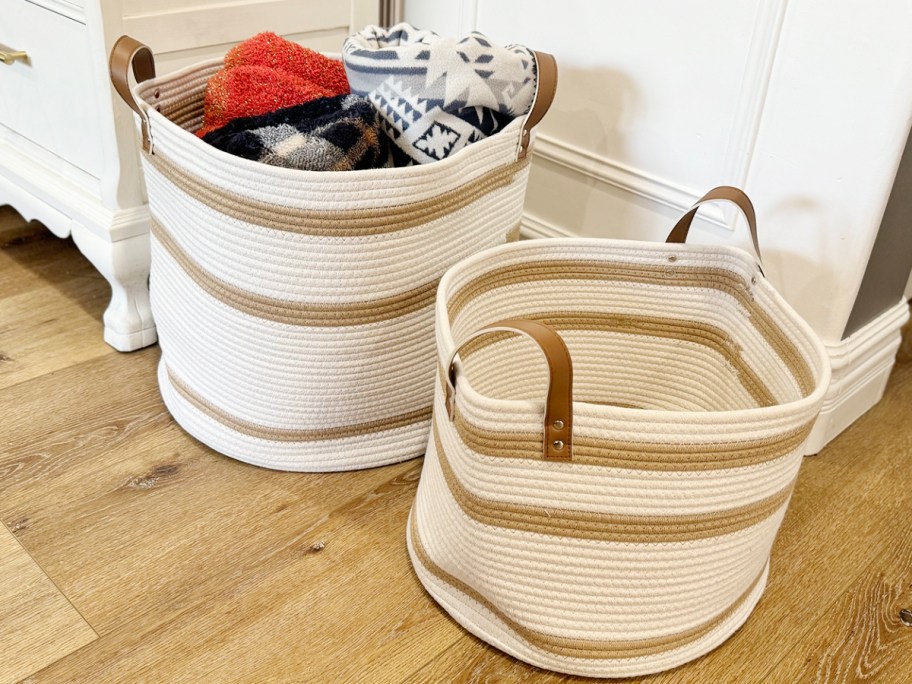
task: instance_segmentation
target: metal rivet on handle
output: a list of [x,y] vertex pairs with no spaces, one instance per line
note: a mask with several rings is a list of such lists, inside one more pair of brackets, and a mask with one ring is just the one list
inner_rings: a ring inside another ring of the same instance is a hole
[[561,440],[556,440],[552,443],[552,447],[553,447],[555,451],[561,451],[564,447],[564,442]]
[[158,99],[160,96],[160,89],[156,89],[153,94],[154,96],[154,98]]
[[906,608],[899,610],[899,617],[902,624],[908,627],[912,627],[912,610]]
[[672,263],[676,262],[677,260],[677,256],[673,255],[669,255],[671,256],[668,256],[668,261]]
[[564,428],[564,422],[561,420],[555,420],[553,423],[554,430],[555,429],[559,430]]

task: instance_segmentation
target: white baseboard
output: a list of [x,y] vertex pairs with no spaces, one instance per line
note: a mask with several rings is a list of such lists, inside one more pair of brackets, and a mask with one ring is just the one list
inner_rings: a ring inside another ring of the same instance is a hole
[[881,400],[902,339],[901,330],[910,315],[908,302],[903,300],[847,338],[836,344],[826,345],[831,360],[832,378],[820,415],[810,435],[805,451],[807,455],[816,454],[828,443]]

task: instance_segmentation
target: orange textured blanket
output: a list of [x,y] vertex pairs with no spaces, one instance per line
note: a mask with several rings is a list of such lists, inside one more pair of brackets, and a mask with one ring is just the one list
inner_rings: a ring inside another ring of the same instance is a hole
[[209,80],[204,102],[204,123],[196,134],[201,137],[239,117],[257,116],[283,108],[305,103],[318,98],[348,94],[350,89],[342,63],[268,32],[259,34],[232,48],[225,57],[225,66]]

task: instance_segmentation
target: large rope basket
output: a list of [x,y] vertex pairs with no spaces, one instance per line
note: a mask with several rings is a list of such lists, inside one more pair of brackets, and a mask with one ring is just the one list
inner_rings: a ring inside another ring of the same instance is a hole
[[[435,369],[433,302],[440,276],[461,258],[516,237],[529,170],[529,152],[533,129],[551,104],[557,70],[550,55],[537,53],[538,88],[532,109],[499,132],[436,163],[410,167],[325,173],[281,168],[236,157],[210,146],[192,134],[201,126],[206,83],[222,66],[221,60],[209,61],[156,79],[150,49],[126,36],[114,47],[110,66],[115,87],[137,114],[143,137],[142,163],[151,211],[151,300],[162,352],[158,378],[165,403],[177,422],[192,435],[222,453],[253,464],[282,470],[327,471],[377,466],[419,456],[425,449],[430,421]],[[131,68],[138,83],[130,89],[127,76]]]
[[[538,240],[492,248],[455,265],[440,282],[436,313],[439,372],[431,437],[407,536],[412,563],[424,587],[458,622],[483,640],[531,664],[565,673],[606,677],[643,675],[680,665],[718,646],[746,620],[765,589],[771,547],[789,502],[807,438],[831,377],[826,353],[812,331],[772,288],[754,257],[734,247],[682,245],[699,203],[676,226],[667,244],[595,239]],[[733,200],[745,211],[756,243],[753,210],[744,194],[733,188],[718,188],[703,198]]]

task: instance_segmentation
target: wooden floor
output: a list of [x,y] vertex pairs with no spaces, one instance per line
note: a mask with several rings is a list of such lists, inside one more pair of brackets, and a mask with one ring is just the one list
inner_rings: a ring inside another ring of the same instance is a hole
[[[109,295],[106,285],[72,245],[0,208],[0,545],[0,684],[24,679],[29,682],[547,682],[578,681],[532,668],[503,655],[465,633],[428,598],[412,573],[405,549],[404,526],[422,464],[418,461],[350,474],[304,475],[265,471],[224,458],[186,436],[165,411],[155,385],[158,348],[120,355],[102,343],[101,316]],[[912,355],[908,351],[894,373],[884,401],[816,457],[806,460],[773,556],[771,578],[766,594],[745,626],[718,650],[686,666],[641,682],[912,682],[912,628],[901,624],[899,610],[912,605]]]

